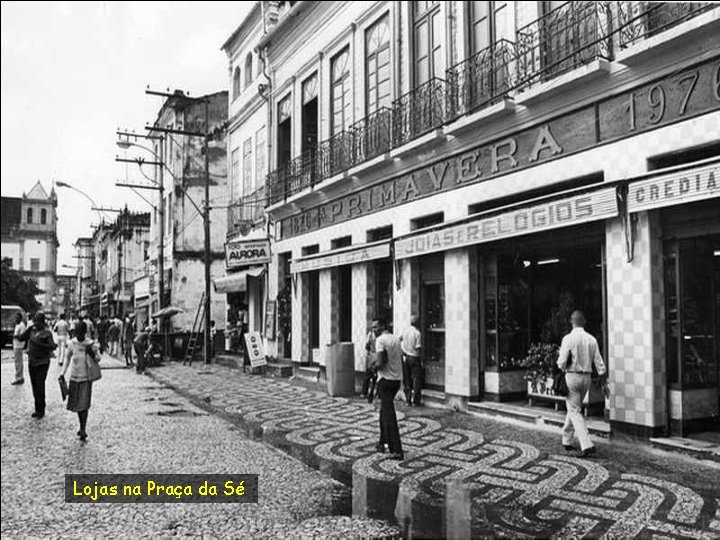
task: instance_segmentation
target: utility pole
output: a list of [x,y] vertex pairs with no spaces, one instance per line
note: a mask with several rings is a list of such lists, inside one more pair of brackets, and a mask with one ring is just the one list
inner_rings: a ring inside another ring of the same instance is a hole
[[[133,133],[117,131],[117,135],[121,137],[126,136],[125,140],[119,140],[118,145],[122,148],[127,148],[133,146],[144,149],[155,155],[158,161],[147,161],[141,158],[132,159],[132,160],[116,157],[116,162],[130,162],[138,164],[140,167],[144,164],[159,166],[159,180],[155,182],[153,186],[147,186],[136,184],[116,183],[116,185],[123,187],[130,187],[134,189],[151,189],[159,191],[160,203],[155,207],[158,213],[159,225],[158,254],[158,286],[159,290],[158,303],[159,310],[164,308],[164,259],[165,225],[164,186],[164,169],[166,166],[164,159],[164,136],[158,136],[144,135]],[[140,137],[149,140],[152,144],[159,143],[159,153],[149,148],[130,141],[130,137]]]
[[[147,130],[158,132],[188,136],[202,137],[204,141],[205,163],[205,189],[204,204],[201,212],[204,223],[204,244],[205,288],[204,347],[204,363],[209,364],[211,360],[210,326],[211,322],[210,274],[211,266],[210,221],[210,202],[209,198],[210,188],[209,153],[209,143],[212,135],[209,128],[209,101],[206,97],[200,98],[193,98],[188,96],[183,92],[177,90],[173,93],[146,90],[146,94],[197,102],[202,101],[205,107],[205,132],[197,132],[153,126],[146,126]],[[188,194],[189,199],[194,203]]]
[[211,316],[210,309],[211,305],[210,300],[210,270],[211,266],[210,239],[210,216],[209,193],[210,180],[209,165],[209,143],[210,139],[209,124],[209,100],[204,98],[205,114],[205,169],[205,191],[204,218],[205,261],[205,363],[209,364],[211,360]]

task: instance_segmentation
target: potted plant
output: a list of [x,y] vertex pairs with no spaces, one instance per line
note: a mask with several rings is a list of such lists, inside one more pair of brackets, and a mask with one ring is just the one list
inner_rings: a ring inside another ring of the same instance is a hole
[[552,384],[552,378],[557,368],[557,362],[559,351],[559,346],[551,343],[533,343],[530,347],[527,355],[523,363],[526,372],[524,378],[529,384],[528,393],[537,394],[547,394]]

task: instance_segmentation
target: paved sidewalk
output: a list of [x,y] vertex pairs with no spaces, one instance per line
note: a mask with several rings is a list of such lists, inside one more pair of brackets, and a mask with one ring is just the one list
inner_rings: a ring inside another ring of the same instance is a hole
[[[262,442],[249,440],[231,423],[197,407],[162,384],[124,368],[122,363],[103,355],[103,378],[94,385],[87,429],[90,438],[84,443],[77,438],[78,416],[66,410],[56,381],[60,368],[53,360],[47,380],[47,409],[44,419],[31,418],[33,400],[30,384],[10,385],[14,368],[9,350],[2,350],[2,414],[2,514],[0,538],[271,538],[286,539],[398,537],[399,528],[381,520],[348,517],[351,497],[349,488]],[[260,474],[258,504],[191,503],[187,504],[69,504],[64,501],[64,474]]]
[[184,366],[172,364],[150,370],[151,377],[183,394],[199,406],[225,416],[254,437],[260,438],[351,487],[353,514],[396,521],[407,536],[463,538],[481,536],[567,536],[616,537],[643,536],[720,538],[720,466],[716,463],[663,452],[638,444],[631,445],[597,440],[599,454],[591,460],[563,450],[557,430],[543,430],[499,420],[438,409],[408,408],[398,403],[398,415],[406,459],[399,463],[373,451],[378,437],[377,404],[370,405],[360,398],[334,398],[284,381],[247,374],[217,365]]

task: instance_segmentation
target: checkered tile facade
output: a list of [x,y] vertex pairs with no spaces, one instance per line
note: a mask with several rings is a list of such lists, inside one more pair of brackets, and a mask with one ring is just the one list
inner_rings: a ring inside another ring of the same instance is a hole
[[446,341],[445,364],[445,393],[466,397],[479,395],[478,348],[478,331],[477,327],[478,315],[478,265],[476,249],[446,251],[444,263],[445,289],[445,337]]
[[665,318],[664,314],[662,268],[662,247],[657,213],[642,213],[637,215],[636,232],[633,261],[627,262],[625,233],[619,218],[606,223],[608,330],[608,358],[611,389],[610,416],[611,420],[649,427],[663,426],[666,422],[666,403],[664,334]]
[[292,325],[292,356],[295,361],[304,362],[309,361],[309,328],[305,319],[309,311],[309,278],[308,274],[302,274],[294,278],[295,284],[295,289],[293,292]]
[[366,370],[365,359],[365,341],[371,325],[371,319],[375,312],[375,263],[370,263],[352,265],[352,296],[353,300],[352,311],[352,337],[355,353],[355,371],[362,371]]

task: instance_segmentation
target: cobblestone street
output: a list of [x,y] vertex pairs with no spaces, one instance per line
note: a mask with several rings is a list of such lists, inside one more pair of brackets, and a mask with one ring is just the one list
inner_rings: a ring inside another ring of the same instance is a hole
[[[2,352],[2,537],[96,537],[121,538],[184,536],[275,538],[330,536],[341,537],[394,535],[399,529],[384,522],[337,515],[348,511],[348,488],[262,442],[249,440],[233,425],[194,406],[150,377],[137,375],[109,357],[103,358],[103,379],[95,384],[88,424],[89,441],[82,443],[77,439],[77,415],[64,409],[57,383],[58,367],[54,359],[47,380],[48,409],[43,420],[32,419],[32,392],[27,375],[25,385],[11,386],[13,368],[9,349]],[[194,473],[259,474],[259,504],[65,504],[63,492],[64,473]]]
[[[106,356],[103,377],[97,384],[88,425],[89,440],[83,444],[76,439],[76,416],[63,409],[55,380],[58,366],[53,365],[48,376],[48,413],[40,422],[30,418],[32,399],[30,385],[9,386],[12,366],[8,352],[3,350],[2,425],[2,537],[37,536],[182,536],[189,535],[269,537],[372,537],[399,534],[398,522],[405,535],[419,537],[546,536],[720,538],[719,464],[639,446],[597,440],[599,452],[594,460],[563,452],[557,432],[437,409],[397,407],[407,459],[396,463],[372,451],[377,437],[377,409],[360,399],[333,398],[299,386],[214,365],[185,367],[175,363],[150,370],[150,376],[139,376]],[[73,505],[62,502],[64,473],[203,473],[260,474],[260,501],[258,505],[206,504],[119,504]]]

